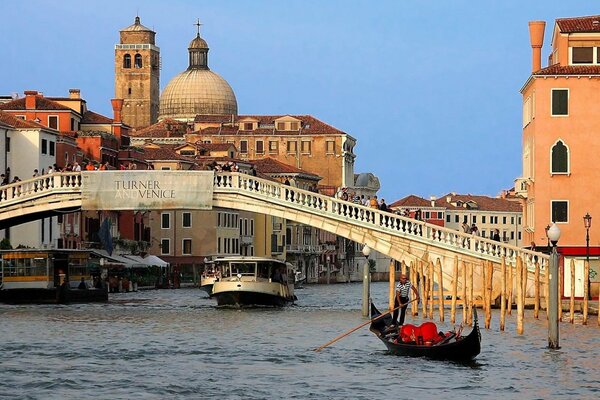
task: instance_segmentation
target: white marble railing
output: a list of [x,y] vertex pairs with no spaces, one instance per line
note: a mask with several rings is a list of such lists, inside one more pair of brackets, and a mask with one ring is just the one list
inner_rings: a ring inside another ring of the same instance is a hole
[[[266,203],[281,205],[310,214],[324,216],[336,221],[372,230],[380,231],[416,242],[462,254],[499,263],[504,256],[507,263],[514,265],[520,256],[529,269],[533,269],[536,261],[544,268],[548,262],[548,255],[531,251],[507,244],[426,223],[420,221],[330,197],[241,173],[230,173],[218,172],[214,178],[214,192],[216,197],[221,193],[235,193],[262,200]],[[78,172],[45,175],[8,185],[0,186],[0,213],[4,207],[18,205],[47,195],[65,193],[81,193],[82,175]]]
[[310,213],[328,216],[333,219],[366,228],[383,231],[392,235],[482,259],[489,260],[500,263],[503,256],[507,263],[515,265],[516,259],[520,256],[529,269],[534,269],[536,260],[544,268],[548,261],[548,255],[531,251],[500,242],[427,223],[395,214],[386,212],[334,198],[240,173],[217,173],[215,177],[215,191],[222,191],[247,192],[249,196],[259,198],[265,201],[288,205],[290,207]]
[[26,180],[6,185],[0,186],[0,209],[8,205],[22,202],[51,193],[76,192],[81,192],[82,177],[80,172],[72,172],[68,173],[60,173],[44,175]]

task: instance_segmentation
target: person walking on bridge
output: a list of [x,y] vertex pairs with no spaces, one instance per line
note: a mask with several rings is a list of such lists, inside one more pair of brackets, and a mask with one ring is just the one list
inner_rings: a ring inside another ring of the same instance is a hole
[[[393,316],[392,322],[401,327],[404,323],[406,310],[409,302],[410,290],[414,292],[417,303],[418,305],[420,298],[417,288],[408,280],[406,275],[403,273],[400,277],[400,281],[396,287],[396,292]],[[398,321],[398,313],[400,313],[400,318]],[[402,305],[399,309],[397,308]]]

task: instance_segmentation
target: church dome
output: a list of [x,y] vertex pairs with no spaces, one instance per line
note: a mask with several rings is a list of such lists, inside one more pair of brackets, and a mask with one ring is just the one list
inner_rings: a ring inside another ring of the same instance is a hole
[[201,38],[198,31],[197,36],[191,41],[188,48],[189,56],[189,66],[187,70],[177,75],[167,84],[160,97],[159,120],[169,118],[179,120],[194,121],[196,114],[237,115],[237,100],[231,87],[220,75],[211,71],[208,66],[208,46],[205,40]]
[[229,84],[219,75],[209,70],[197,69],[188,69],[172,79],[164,89],[160,97],[160,119],[169,118],[181,120],[193,120],[197,114],[216,114],[237,115],[237,103],[235,95]]

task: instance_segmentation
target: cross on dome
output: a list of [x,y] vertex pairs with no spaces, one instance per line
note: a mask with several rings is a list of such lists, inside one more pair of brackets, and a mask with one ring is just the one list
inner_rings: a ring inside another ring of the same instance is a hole
[[204,25],[201,22],[200,24],[199,18],[198,18],[196,23],[193,25],[197,26],[197,35],[199,38],[200,34],[200,26]]

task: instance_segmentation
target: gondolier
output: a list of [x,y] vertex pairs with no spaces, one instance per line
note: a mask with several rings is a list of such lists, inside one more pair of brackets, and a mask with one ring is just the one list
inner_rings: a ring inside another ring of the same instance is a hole
[[[411,288],[414,293],[418,304],[420,299],[418,291],[407,278],[405,274],[400,275],[400,281],[396,287],[396,292],[394,310],[392,322],[400,326],[404,324],[406,310],[408,305],[410,292]],[[400,318],[398,321],[398,314],[400,310]],[[402,307],[398,308],[402,303]]]

